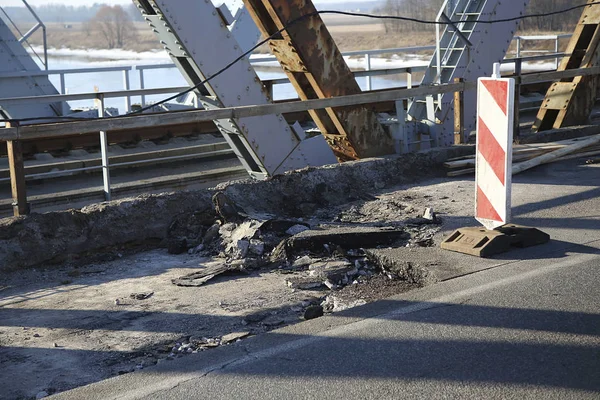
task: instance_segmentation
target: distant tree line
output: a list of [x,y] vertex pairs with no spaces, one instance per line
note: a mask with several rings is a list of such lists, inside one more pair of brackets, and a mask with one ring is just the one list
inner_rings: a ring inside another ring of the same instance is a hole
[[[434,20],[445,0],[433,0],[427,1],[419,0],[386,0],[383,4],[374,10],[378,14],[407,17],[423,20]],[[581,15],[583,9],[578,9],[567,13],[526,19],[521,22],[520,27],[523,30],[554,31],[572,31]],[[527,9],[527,14],[541,14],[556,11],[587,3],[587,0],[531,0]],[[385,20],[384,25],[387,33],[395,33],[431,31],[435,29],[434,25],[425,24],[414,22],[390,20]]]
[[[69,6],[62,4],[50,4],[32,7],[44,23],[51,23],[86,22],[93,18],[101,8],[106,5],[99,3],[95,3],[89,6]],[[26,8],[22,6],[18,7],[10,6],[12,7],[3,7],[4,11],[9,15],[11,19],[17,23],[35,23],[36,21]],[[132,4],[124,8],[129,16],[133,20],[143,20],[142,16],[135,5]]]

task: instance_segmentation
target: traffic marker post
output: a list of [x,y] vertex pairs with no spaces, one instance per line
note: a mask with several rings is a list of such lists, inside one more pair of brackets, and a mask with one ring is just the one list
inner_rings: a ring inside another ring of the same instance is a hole
[[478,221],[488,229],[495,229],[510,222],[512,172],[511,174],[512,158],[513,128],[514,110],[514,79],[478,78],[477,124],[476,167],[476,183],[475,216]]
[[492,78],[478,78],[477,129],[475,198],[475,218],[486,228],[474,227],[458,229],[441,243],[441,248],[449,250],[484,257],[510,250],[511,246],[524,247],[545,243],[550,240],[548,235],[536,229],[509,224],[511,216],[512,154],[512,149],[515,112],[515,83],[514,79],[500,78],[499,64],[495,64]]

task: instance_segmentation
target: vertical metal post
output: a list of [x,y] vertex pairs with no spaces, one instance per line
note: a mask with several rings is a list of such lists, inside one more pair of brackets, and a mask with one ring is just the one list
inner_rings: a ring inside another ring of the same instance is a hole
[[60,73],[60,93],[64,95],[66,92],[65,75],[64,73]]
[[521,78],[522,70],[522,58],[515,59],[515,82],[514,105],[514,118],[513,137],[520,137],[520,117],[519,113],[520,103]]
[[[461,144],[465,142],[464,133],[464,91],[461,90],[454,93],[454,144],[456,145]],[[464,78],[454,78],[454,83],[460,83],[464,82]]]
[[[64,73],[60,73],[59,78],[60,76],[60,93],[64,95],[66,92],[65,74]],[[65,102],[61,102],[61,107],[62,107],[61,111],[62,115],[65,115],[65,109],[67,105],[67,103]]]
[[[370,55],[371,54],[367,53],[365,55],[365,71],[370,71],[371,69],[371,60]],[[366,90],[369,91],[372,89],[372,79],[370,75],[369,74],[366,78]]]
[[412,88],[412,69],[410,68],[406,68],[406,77],[407,87],[408,89]]
[[[129,72],[126,68],[122,71],[123,73],[123,78],[124,90],[130,90],[130,85]],[[126,95],[125,100],[125,112],[128,113],[131,111],[131,97]]]
[[268,82],[263,82],[263,86],[264,85],[269,97],[270,101],[273,101],[274,99],[274,85],[272,81],[266,81]]
[[[138,67],[139,75],[140,90],[141,89],[145,89],[144,76],[144,69]],[[145,105],[145,95],[141,95],[141,106],[144,107]]]
[[[106,131],[99,131],[100,135],[101,155],[102,161],[103,183],[105,199],[107,201],[111,201],[110,169],[109,164],[107,135]],[[98,117],[103,118],[104,116],[104,94],[98,94]]]
[[[18,140],[11,140],[6,142],[8,155],[9,169],[11,184],[11,188],[13,203],[12,202],[14,216],[19,216],[29,214],[29,206],[27,202],[25,175],[24,163],[22,151],[22,143]],[[18,127],[18,123],[7,122],[5,127]]]
[[516,51],[516,58],[521,58],[521,37],[519,36],[516,37],[517,46]]
[[[556,35],[555,42],[554,52],[557,53],[558,53],[559,49],[559,35]],[[555,59],[555,68],[557,71],[559,64],[559,59],[557,56]]]

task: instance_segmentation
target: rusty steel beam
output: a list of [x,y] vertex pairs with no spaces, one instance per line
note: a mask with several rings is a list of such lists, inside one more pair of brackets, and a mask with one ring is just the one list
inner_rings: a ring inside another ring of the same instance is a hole
[[[596,99],[599,82],[599,76],[580,76],[553,83],[549,90],[539,111],[532,129],[535,132],[587,123]],[[584,9],[581,17],[565,52],[571,56],[564,57],[557,71],[563,71],[571,69],[588,68],[600,65],[600,53],[598,49],[600,42],[600,5],[596,4],[596,0],[588,0],[588,5]]]
[[[334,97],[362,93],[359,86],[319,15],[311,0],[244,0],[245,5],[264,37],[270,37],[286,26],[283,32],[269,40],[270,49],[279,61],[299,96],[302,100]],[[348,107],[309,111],[311,116],[339,160],[346,161],[394,153],[394,145],[390,134],[385,131],[379,122],[376,113],[364,106]],[[289,23],[305,15],[309,15],[288,27]]]

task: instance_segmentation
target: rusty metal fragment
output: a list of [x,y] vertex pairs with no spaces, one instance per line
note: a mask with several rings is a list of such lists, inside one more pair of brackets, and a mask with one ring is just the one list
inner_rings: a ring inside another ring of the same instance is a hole
[[[316,10],[311,0],[244,0],[247,9],[264,36],[269,37],[281,29],[287,27],[283,32],[270,40],[269,45],[302,100],[360,94],[361,90],[320,16],[315,14]],[[386,132],[378,121],[376,113],[365,106],[352,106],[311,111],[310,114],[340,161],[346,161],[394,153],[394,145],[390,134]],[[290,25],[290,22],[307,15],[311,15]]]

